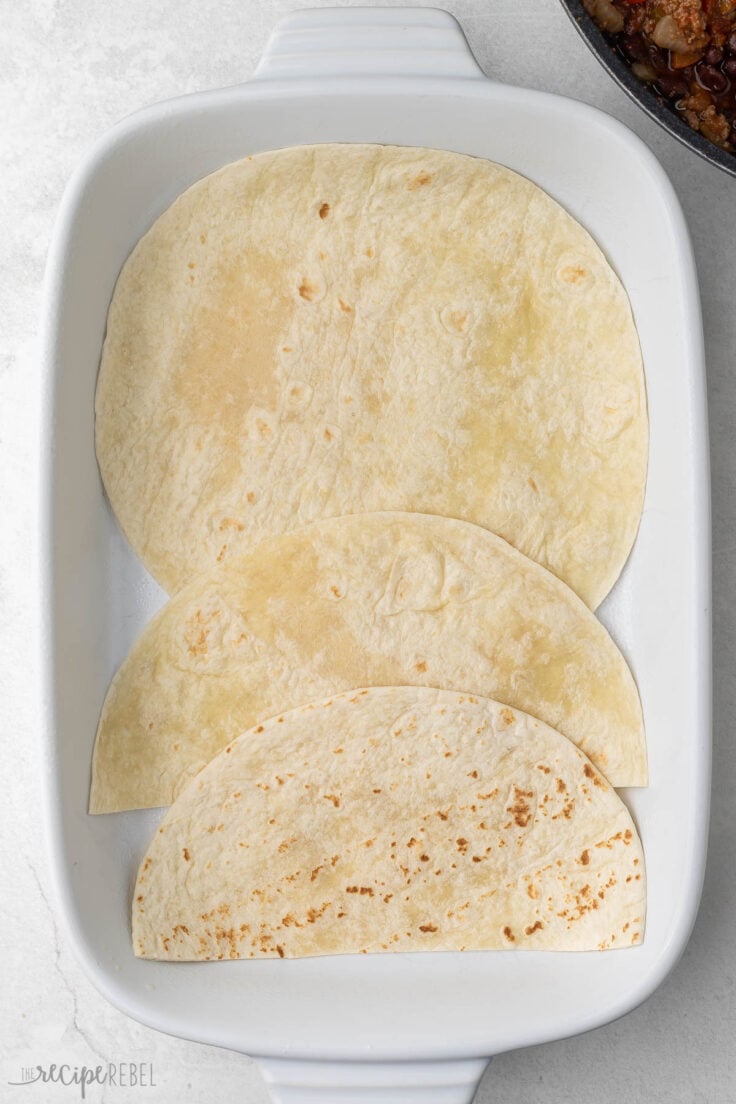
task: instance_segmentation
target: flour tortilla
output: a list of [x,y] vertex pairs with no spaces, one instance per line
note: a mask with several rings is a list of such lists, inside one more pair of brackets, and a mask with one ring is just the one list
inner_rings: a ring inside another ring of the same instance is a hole
[[355,686],[409,683],[482,693],[541,717],[580,745],[614,785],[641,785],[646,783],[646,756],[640,703],[631,672],[603,626],[565,584],[482,528],[467,523],[423,515],[385,513],[333,519],[269,541],[231,565],[197,579],[178,593],[148,626],[115,677],[103,708],[94,755],[90,812],[105,812],[170,803],[190,778],[239,733],[279,711]]
[[200,571],[236,556],[263,539],[333,515],[388,509],[424,512],[466,519],[488,528],[558,575],[594,609],[613,585],[634,541],[642,507],[647,455],[646,403],[639,346],[628,301],[619,281],[591,236],[545,193],[526,179],[487,160],[427,149],[338,144],[293,148],[256,155],[226,167],[192,186],[153,224],[122,270],[110,309],[96,400],[96,449],[105,487],[125,533],[149,569],[170,594]]
[[645,907],[645,877],[641,846],[627,808],[575,745],[543,723],[493,701],[422,687],[367,688],[279,715],[236,740],[195,779],[167,813],[141,864],[133,900],[133,946],[137,956],[176,960],[303,956],[356,952],[487,949],[582,950],[627,947],[642,941]]

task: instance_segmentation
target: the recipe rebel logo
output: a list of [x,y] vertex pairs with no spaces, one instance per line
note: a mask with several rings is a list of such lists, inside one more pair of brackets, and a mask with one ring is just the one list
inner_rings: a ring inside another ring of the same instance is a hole
[[90,1067],[83,1065],[58,1064],[22,1066],[19,1079],[7,1081],[9,1085],[20,1086],[57,1084],[78,1089],[81,1100],[87,1100],[87,1090],[93,1086],[101,1086],[117,1088],[156,1088],[156,1082],[152,1063],[138,1062],[111,1062]]

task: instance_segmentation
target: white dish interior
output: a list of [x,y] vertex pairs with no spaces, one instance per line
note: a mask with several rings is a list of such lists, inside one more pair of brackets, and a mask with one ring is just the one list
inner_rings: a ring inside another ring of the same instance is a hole
[[[308,73],[297,78],[264,80],[155,107],[127,120],[97,147],[67,193],[49,265],[44,342],[50,375],[55,381],[47,533],[49,544],[48,607],[49,733],[46,763],[50,834],[57,890],[74,944],[100,990],[128,1014],[167,1032],[259,1055],[364,1059],[480,1056],[571,1034],[611,1020],[643,1000],[662,980],[683,948],[695,915],[703,871],[709,775],[709,516],[702,343],[696,280],[686,231],[672,190],[652,156],[625,128],[592,109],[560,98],[471,78],[372,76],[318,79]],[[651,424],[649,479],[641,529],[630,561],[600,614],[632,665],[643,698],[651,781],[648,790],[622,792],[640,829],[647,858],[649,910],[644,945],[623,952],[574,954],[519,952],[354,956],[306,960],[171,964],[135,960],[130,945],[130,899],[135,872],[161,812],[87,816],[92,740],[108,682],[139,631],[164,599],[123,539],[102,492],[94,454],[93,398],[107,308],[118,271],[138,237],[181,191],[205,174],[256,150],[325,141],[390,143],[444,148],[496,160],[535,180],[591,231],[619,274],[631,298],[645,361]]]

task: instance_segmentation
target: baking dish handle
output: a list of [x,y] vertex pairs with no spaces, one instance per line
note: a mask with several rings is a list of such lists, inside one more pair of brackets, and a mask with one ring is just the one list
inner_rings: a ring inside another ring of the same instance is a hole
[[416,1062],[344,1062],[304,1061],[258,1058],[257,1062],[268,1086],[273,1104],[368,1104],[373,1101],[383,1104],[471,1104],[489,1059],[476,1059]]
[[304,9],[291,13],[278,23],[270,38],[253,79],[309,78],[331,76],[423,76],[470,79],[486,79],[471,51],[460,25],[448,12],[436,8],[372,7]]

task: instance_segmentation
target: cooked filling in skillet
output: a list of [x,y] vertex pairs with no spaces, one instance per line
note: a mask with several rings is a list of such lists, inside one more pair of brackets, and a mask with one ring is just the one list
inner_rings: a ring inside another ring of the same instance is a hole
[[692,127],[718,146],[731,152],[736,152],[736,0],[584,0],[584,5],[602,29],[610,35],[616,48],[629,63],[635,75],[668,100]]

